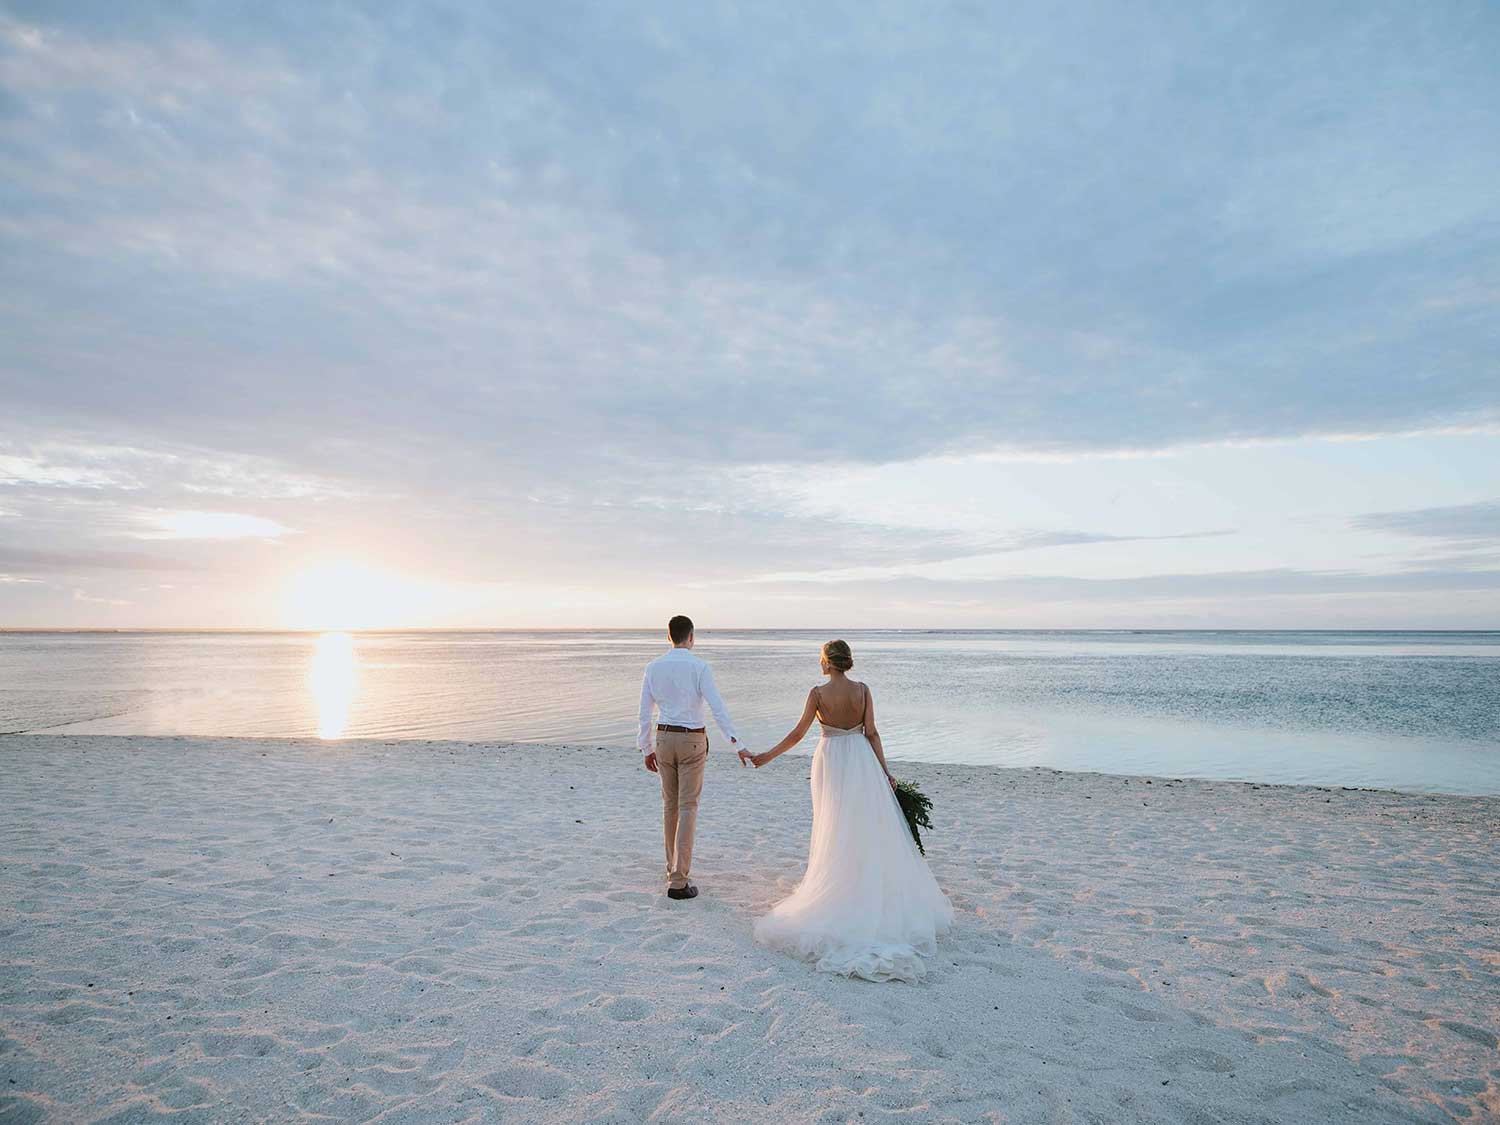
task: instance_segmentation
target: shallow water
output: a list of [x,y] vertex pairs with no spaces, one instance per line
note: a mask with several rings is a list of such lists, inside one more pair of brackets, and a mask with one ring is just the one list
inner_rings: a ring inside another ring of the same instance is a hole
[[[1500,793],[1500,633],[1336,632],[1042,632],[869,631],[844,633],[856,652],[855,677],[870,683],[889,756],[910,759],[1469,793]],[[0,732],[499,740],[632,747],[641,667],[664,646],[654,633],[602,631],[339,634],[163,633],[0,633]],[[696,651],[711,662],[732,713],[751,746],[766,747],[794,723],[808,687],[818,681],[817,650],[823,632],[733,631],[702,634]]]

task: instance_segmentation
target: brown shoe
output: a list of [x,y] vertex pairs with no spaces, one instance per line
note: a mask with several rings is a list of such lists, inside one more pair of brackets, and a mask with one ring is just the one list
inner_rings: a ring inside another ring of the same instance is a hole
[[667,895],[670,899],[679,900],[685,900],[695,898],[698,893],[698,889],[695,885],[688,884],[681,888],[668,888]]

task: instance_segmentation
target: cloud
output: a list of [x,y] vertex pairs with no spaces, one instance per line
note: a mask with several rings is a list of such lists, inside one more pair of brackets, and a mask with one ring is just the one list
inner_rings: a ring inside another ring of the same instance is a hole
[[[1214,23],[1145,21],[1108,11],[1067,32],[1026,14],[802,13],[808,33],[787,41],[773,20],[729,23],[707,10],[661,25],[585,11],[542,22],[476,6],[408,26],[336,5],[314,20],[173,19],[166,9],[107,24],[57,15],[7,25],[1,71],[13,93],[4,167],[20,200],[3,232],[11,265],[11,397],[32,418],[100,423],[99,391],[141,436],[217,431],[226,446],[318,465],[408,465],[438,435],[453,454],[539,465],[561,434],[592,450],[565,469],[580,480],[617,473],[640,450],[654,461],[897,460],[937,451],[997,448],[1045,455],[1496,421],[1490,345],[1471,307],[1432,296],[1493,288],[1493,164],[1484,114],[1494,74],[1448,47],[1473,36],[1451,13],[1395,44],[1356,21],[1309,23],[1300,52],[1244,53],[1267,30],[1252,11]],[[1238,75],[1233,98],[1195,88],[1220,63]],[[1097,66],[1074,74],[1068,63],[1092,43]],[[1357,156],[1364,171],[1354,192],[1339,171]]]
[[131,604],[128,600],[123,599],[95,596],[80,588],[73,588],[72,597],[75,602],[111,606],[123,606]]
[[1021,532],[994,542],[975,553],[1003,553],[1059,546],[1084,545],[1098,543],[1115,543],[1213,538],[1235,534],[1235,528],[1165,534],[1150,534],[1128,535],[1089,532],[1074,530],[1045,530]]
[[179,442],[162,443],[152,449],[65,439],[39,443],[10,438],[0,429],[0,487],[13,496],[31,490],[88,492],[160,490],[168,488],[188,494],[261,500],[321,498],[347,498],[357,494],[347,483],[290,470],[272,458],[216,451]]
[[1467,504],[1365,514],[1351,519],[1351,526],[1359,530],[1372,531],[1423,538],[1438,538],[1459,541],[1500,541],[1500,499]]
[[[1200,599],[1257,598],[1295,596],[1309,597],[1382,593],[1417,593],[1455,591],[1500,591],[1500,570],[1437,569],[1375,573],[1348,571],[1309,571],[1292,568],[1154,575],[1102,579],[1036,575],[990,579],[950,580],[908,576],[884,580],[856,580],[846,584],[846,593],[867,597],[924,595],[940,603],[957,599],[983,603],[1091,602],[1130,599],[1185,601]],[[787,587],[816,588],[817,583],[792,580]]]
[[1233,528],[1169,534],[1114,534],[1067,530],[1027,530],[996,536],[978,536],[957,532],[942,533],[924,530],[917,537],[908,529],[887,528],[883,539],[890,546],[907,544],[905,551],[862,551],[859,565],[842,567],[827,565],[811,571],[778,571],[754,575],[749,581],[769,585],[803,582],[825,584],[842,584],[860,580],[895,580],[918,576],[911,572],[917,564],[980,560],[1021,552],[1067,547],[1216,538],[1235,534]]
[[277,539],[292,531],[273,520],[239,513],[192,511],[160,511],[142,515],[142,522],[148,526],[135,537],[145,539],[199,539],[218,540],[251,538],[262,539]]
[[134,487],[131,479],[84,465],[51,462],[46,460],[0,454],[0,487],[26,486],[48,488],[60,487],[93,489]]
[[206,564],[197,560],[119,551],[91,550],[43,550],[0,545],[0,564],[6,571],[24,576],[46,576],[96,571],[187,571],[208,569]]

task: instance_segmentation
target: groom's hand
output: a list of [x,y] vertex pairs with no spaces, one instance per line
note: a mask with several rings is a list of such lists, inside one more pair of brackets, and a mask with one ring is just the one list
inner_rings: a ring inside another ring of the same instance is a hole
[[658,773],[657,761],[655,752],[648,752],[644,760],[645,767],[649,772]]
[[750,752],[742,748],[738,752],[738,756],[743,766],[749,766],[754,764],[754,755]]

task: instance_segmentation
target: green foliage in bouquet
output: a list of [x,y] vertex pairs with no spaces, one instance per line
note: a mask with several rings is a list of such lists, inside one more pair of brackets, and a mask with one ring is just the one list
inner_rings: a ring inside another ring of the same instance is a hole
[[898,781],[895,788],[895,794],[914,840],[921,853],[925,856],[925,850],[920,833],[919,828],[933,829],[929,814],[933,802],[914,784],[907,781]]

